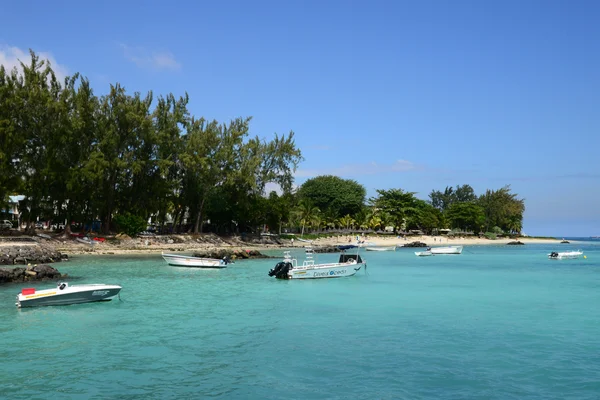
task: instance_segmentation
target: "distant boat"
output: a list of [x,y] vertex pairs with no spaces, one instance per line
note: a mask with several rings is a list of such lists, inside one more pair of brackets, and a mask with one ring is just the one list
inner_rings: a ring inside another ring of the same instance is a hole
[[396,251],[396,246],[389,246],[385,247],[383,246],[379,246],[377,247],[366,247],[365,250],[368,251]]
[[551,252],[548,256],[549,259],[561,260],[562,259],[575,259],[580,258],[578,257],[584,254],[581,250],[576,250],[578,251],[558,252]]
[[352,245],[353,244],[349,245],[338,245],[337,248],[341,250],[346,250],[359,247],[356,245]]
[[203,258],[183,255],[169,254],[162,253],[162,257],[169,265],[174,266],[192,267],[201,268],[225,268],[229,261],[227,258],[221,259]]
[[435,255],[430,251],[432,250],[427,250],[425,251],[415,252],[415,255],[422,257],[425,256],[431,256]]
[[444,247],[434,247],[430,249],[431,253],[434,254],[461,254],[463,249],[463,246],[448,246]]

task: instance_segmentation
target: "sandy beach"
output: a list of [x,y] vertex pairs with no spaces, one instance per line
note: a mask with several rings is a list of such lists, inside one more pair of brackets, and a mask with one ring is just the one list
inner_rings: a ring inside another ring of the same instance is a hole
[[[392,245],[402,246],[405,244],[417,241],[424,243],[430,246],[465,245],[505,245],[510,242],[517,240],[525,244],[559,244],[563,239],[546,239],[522,237],[515,239],[504,238],[493,240],[469,237],[459,238],[453,238],[437,236],[413,236],[402,238],[392,237],[386,236],[368,235],[365,237],[360,237],[361,242],[363,240],[368,244],[375,246],[394,246]],[[353,244],[357,242],[356,237],[342,236],[334,238],[324,238],[313,241],[313,245],[326,245]]]
[[[227,249],[233,251],[256,250],[270,250],[294,247],[304,247],[309,243],[297,238],[293,241],[284,239],[253,241],[244,241],[239,237],[220,237],[212,234],[202,235],[177,235],[131,238],[119,241],[94,242],[94,245],[85,244],[74,240],[57,237],[50,239],[35,237],[23,242],[16,241],[6,242],[0,241],[0,247],[11,246],[30,246],[41,245],[69,255],[88,254],[102,255],[172,253],[188,253],[196,251]],[[368,235],[359,237],[360,241],[372,246],[400,246],[417,241],[424,243],[428,246],[470,245],[504,245],[515,240],[505,238],[493,240],[477,238],[452,238],[436,236],[411,236],[406,238],[389,236]],[[340,235],[332,237],[315,239],[311,242],[313,246],[329,246],[353,244],[357,243],[357,236]],[[525,244],[560,244],[562,239],[547,239],[520,237],[518,240]]]

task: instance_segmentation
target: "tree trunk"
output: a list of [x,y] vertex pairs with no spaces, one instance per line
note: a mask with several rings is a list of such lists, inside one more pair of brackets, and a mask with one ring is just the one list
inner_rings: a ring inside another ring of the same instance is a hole
[[201,216],[201,211],[199,210],[196,217],[195,222],[195,224],[194,228],[193,233],[199,233],[199,227]]
[[200,204],[198,212],[194,229],[194,233],[202,233],[202,215],[204,203],[205,203],[206,195],[204,195]]

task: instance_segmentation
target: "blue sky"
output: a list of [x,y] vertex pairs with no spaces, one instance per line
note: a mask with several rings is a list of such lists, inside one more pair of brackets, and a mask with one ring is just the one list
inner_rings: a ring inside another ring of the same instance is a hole
[[189,94],[192,114],[223,121],[240,116],[253,116],[252,133],[264,137],[293,130],[305,157],[295,177],[298,184],[315,175],[334,174],[359,181],[372,196],[376,189],[403,188],[425,199],[432,189],[443,190],[447,185],[470,184],[478,194],[510,184],[514,191],[527,200],[523,231],[531,235],[600,235],[600,169],[598,165],[600,137],[600,3],[591,1],[435,1],[195,1],[11,2],[4,5],[0,27],[0,63],[10,65],[30,48],[50,59],[62,75],[80,71],[91,80],[97,94],[106,93],[109,83],[120,82],[131,92],[152,90],[155,94]]

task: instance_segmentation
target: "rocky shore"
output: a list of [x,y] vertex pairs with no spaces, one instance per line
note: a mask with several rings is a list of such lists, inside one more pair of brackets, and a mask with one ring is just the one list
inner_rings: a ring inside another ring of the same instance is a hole
[[55,280],[66,277],[66,275],[61,274],[58,270],[48,265],[42,264],[40,265],[30,265],[26,267],[0,267],[0,284],[5,283],[14,283],[34,281],[48,281]]
[[429,246],[425,243],[419,241],[415,241],[413,242],[404,244],[400,247],[417,248],[423,247],[427,247]]
[[16,265],[39,264],[43,264],[64,261],[68,260],[68,256],[56,250],[50,246],[40,244],[36,242],[31,243],[23,242],[19,243],[11,242],[0,247],[0,265]]
[[264,254],[263,254],[257,250],[228,249],[227,249],[205,249],[207,250],[195,251],[193,254],[194,257],[211,258],[219,259],[228,258],[232,260],[247,259],[273,258]]

